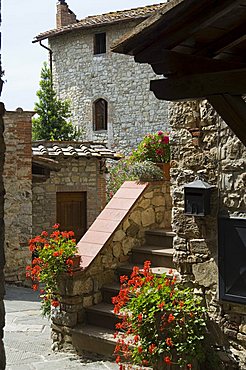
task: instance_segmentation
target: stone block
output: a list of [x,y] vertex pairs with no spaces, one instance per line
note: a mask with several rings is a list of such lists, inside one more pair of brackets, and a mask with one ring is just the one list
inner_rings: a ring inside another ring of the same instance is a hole
[[145,193],[144,194],[144,198],[148,199],[152,199],[153,197],[153,191],[149,191]]
[[155,223],[155,213],[153,209],[151,208],[149,209],[148,209],[142,212],[141,218],[143,227],[147,227]]
[[101,292],[98,292],[94,294],[93,298],[94,304],[99,304],[102,300],[102,296]]
[[112,248],[113,256],[117,258],[119,258],[119,257],[121,253],[121,246],[122,246],[120,242],[117,242],[113,244]]
[[69,327],[74,327],[77,323],[77,312],[70,313],[62,311],[62,312],[57,313],[53,318],[52,316],[52,322],[57,325]]
[[151,204],[153,204],[155,206],[163,206],[165,203],[165,199],[164,197],[159,195],[160,196],[154,196],[151,200]]
[[61,284],[59,284],[59,289],[62,295],[66,296],[64,297],[78,296],[83,294],[87,294],[93,291],[93,281],[91,278],[87,278],[83,277],[81,273],[77,273],[79,274],[75,274],[72,276],[67,276],[66,274],[62,280]]
[[123,241],[122,246],[122,247],[124,255],[128,255],[128,254],[132,249],[134,245],[135,241],[134,242],[134,238],[127,238]]
[[119,230],[115,232],[113,237],[113,241],[115,242],[119,241],[119,242],[123,240],[124,239],[126,235],[124,231],[123,230]]
[[206,240],[204,239],[192,239],[189,241],[190,251],[193,254],[208,254],[209,252],[209,251]]
[[129,220],[133,220],[132,221],[139,225],[141,224],[141,212],[139,210],[135,210],[137,211],[134,211],[130,214],[129,219]]
[[85,308],[89,307],[93,305],[93,296],[87,296],[83,298],[83,307]]
[[129,236],[133,237],[137,235],[139,231],[140,227],[139,225],[134,222],[132,222],[128,229],[126,231],[127,236]]
[[214,260],[212,260],[202,263],[194,264],[192,267],[192,271],[195,277],[195,279],[196,283],[205,287],[209,287],[213,285],[217,284],[218,278],[218,269],[216,264]]
[[127,218],[123,223],[122,229],[124,230],[122,231],[126,231],[127,229],[130,225],[129,219]]
[[164,212],[158,211],[157,210],[155,214],[156,218],[156,222],[157,224],[161,224],[162,220],[163,222],[164,216]]
[[241,324],[239,327],[240,334],[241,333],[245,335],[246,335],[246,322],[245,324]]
[[138,203],[138,207],[145,209],[146,209],[150,206],[151,200],[149,199],[144,199]]
[[244,345],[246,345],[246,335],[241,333],[238,333],[237,336],[237,340],[240,340],[238,341],[243,342]]

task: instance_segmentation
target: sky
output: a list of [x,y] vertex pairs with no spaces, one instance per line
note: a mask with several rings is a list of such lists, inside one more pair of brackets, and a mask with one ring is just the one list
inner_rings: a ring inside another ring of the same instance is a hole
[[[37,43],[32,45],[33,38],[40,33],[55,28],[56,0],[4,0],[2,3],[2,68],[5,72],[3,79],[5,81],[1,98],[4,103],[7,110],[16,110],[19,106],[25,110],[33,110],[35,101],[37,101],[36,93],[39,87],[40,74],[43,62],[48,60],[48,52]],[[117,10],[128,9],[141,6],[165,2],[165,0],[108,0],[104,1],[100,0],[92,0],[88,1],[80,0],[66,0],[69,7],[76,15],[79,20],[89,15],[94,15]]]

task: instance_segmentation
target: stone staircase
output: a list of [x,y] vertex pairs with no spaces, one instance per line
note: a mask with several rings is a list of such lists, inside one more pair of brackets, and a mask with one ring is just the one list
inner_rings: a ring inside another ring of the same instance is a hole
[[[117,282],[102,286],[102,302],[86,309],[86,324],[77,325],[72,331],[72,339],[73,345],[80,354],[84,351],[93,352],[103,355],[112,356],[116,342],[114,338],[115,326],[118,320],[113,311],[112,297],[117,295],[121,285]],[[173,250],[172,246],[174,233],[169,231],[159,230],[145,231],[145,245],[133,249],[128,263],[120,267],[117,272],[118,273],[117,280],[119,281],[119,275],[130,275],[132,271],[133,266],[143,267],[143,263],[147,260],[151,261],[152,271],[157,274],[166,273],[168,276],[170,269],[174,269],[173,260]]]

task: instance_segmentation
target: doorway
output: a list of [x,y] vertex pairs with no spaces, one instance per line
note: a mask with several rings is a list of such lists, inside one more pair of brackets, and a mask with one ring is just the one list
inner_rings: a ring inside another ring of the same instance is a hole
[[60,230],[65,231],[70,231],[70,230],[74,231],[76,240],[78,242],[87,230],[87,217],[86,192],[58,192],[56,198],[57,209],[56,216],[57,214],[56,220],[60,225]]

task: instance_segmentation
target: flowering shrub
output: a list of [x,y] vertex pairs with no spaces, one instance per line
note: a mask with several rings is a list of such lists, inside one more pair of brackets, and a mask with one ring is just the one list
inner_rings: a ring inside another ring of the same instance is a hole
[[45,230],[40,235],[35,237],[29,241],[29,249],[32,253],[33,257],[32,264],[26,267],[26,277],[31,279],[33,283],[32,287],[34,291],[37,290],[41,287],[40,291],[41,303],[41,309],[44,316],[50,317],[52,309],[60,306],[60,296],[58,292],[58,286],[57,286],[60,275],[65,272],[72,274],[73,272],[73,257],[76,255],[77,249],[73,231],[59,231],[59,224],[55,224],[53,227],[53,232],[49,235]]
[[107,200],[109,201],[125,181],[158,181],[163,179],[163,172],[153,163],[149,161],[131,163],[128,159],[121,159],[116,165],[109,168],[109,172],[110,176],[107,185]]
[[136,176],[129,172],[129,164],[127,160],[126,159],[122,159],[118,161],[116,165],[112,165],[109,169],[109,178],[107,182],[107,201],[109,201],[125,181],[131,181],[136,180]]
[[115,314],[118,314],[121,320],[116,326],[117,331],[114,336],[118,339],[115,350],[116,360],[122,370],[127,367],[122,362],[130,361],[134,364],[145,366],[151,366],[155,369],[166,369],[168,365],[174,364],[185,369],[192,369],[192,364],[194,359],[203,360],[203,343],[205,328],[206,327],[204,314],[205,310],[201,304],[201,298],[195,295],[192,289],[179,287],[175,277],[170,278],[165,275],[159,276],[152,274],[150,267],[150,261],[145,261],[143,270],[139,270],[139,267],[134,267],[130,278],[123,276],[120,277],[121,287],[119,295],[113,298],[114,310]]
[[146,161],[151,161],[155,163],[166,163],[170,162],[170,151],[169,136],[162,131],[159,131],[153,134],[147,134],[138,146],[136,150],[133,150],[129,160],[141,162]]

